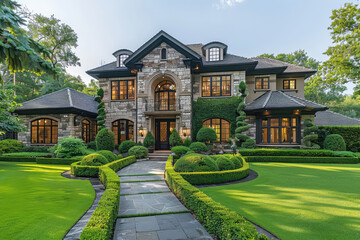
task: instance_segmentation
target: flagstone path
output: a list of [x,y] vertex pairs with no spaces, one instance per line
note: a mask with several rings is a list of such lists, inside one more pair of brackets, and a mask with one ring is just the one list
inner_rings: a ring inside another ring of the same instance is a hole
[[119,217],[116,223],[114,235],[114,240],[154,240],[187,239],[212,239],[211,237],[202,226],[189,212],[174,195],[167,186],[164,179],[165,161],[141,161],[124,168],[117,173],[120,178],[121,185],[120,194]]

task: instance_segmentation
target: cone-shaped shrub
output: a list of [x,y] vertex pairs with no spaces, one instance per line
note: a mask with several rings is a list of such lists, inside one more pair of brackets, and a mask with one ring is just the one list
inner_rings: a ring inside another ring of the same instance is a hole
[[110,130],[106,128],[100,130],[97,135],[96,138],[96,147],[98,151],[101,150],[106,150],[113,151],[115,147],[115,138],[114,133]]

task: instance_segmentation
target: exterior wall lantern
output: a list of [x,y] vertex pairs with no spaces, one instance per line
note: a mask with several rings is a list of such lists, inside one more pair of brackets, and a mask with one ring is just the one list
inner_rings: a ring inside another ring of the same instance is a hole
[[144,130],[142,124],[139,128],[139,134],[142,138],[144,135]]
[[188,134],[189,129],[185,128],[183,128],[182,131],[184,137],[187,137],[189,133]]
[[79,126],[80,124],[80,120],[76,115],[74,118],[74,126]]

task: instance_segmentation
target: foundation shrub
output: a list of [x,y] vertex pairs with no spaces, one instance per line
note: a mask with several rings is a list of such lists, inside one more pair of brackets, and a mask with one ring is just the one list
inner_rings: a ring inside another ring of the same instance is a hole
[[132,148],[134,146],[136,146],[136,143],[134,141],[128,140],[126,140],[122,142],[121,143],[118,148],[118,151],[121,153],[127,153],[131,147]]
[[97,150],[96,147],[96,141],[92,141],[88,143],[87,142],[86,146],[88,149],[92,149],[96,151]]
[[196,137],[197,141],[202,142],[215,142],[217,140],[217,136],[215,130],[213,128],[207,127],[202,127],[198,132]]
[[198,154],[190,154],[182,157],[178,160],[176,162],[175,167],[175,171],[180,172],[201,172],[218,171],[219,169],[215,161],[210,157],[206,155]]
[[200,142],[195,142],[191,143],[189,147],[192,151],[197,152],[207,152],[208,150],[208,148],[204,143]]
[[140,146],[133,146],[135,147],[131,147],[128,152],[129,156],[135,156],[136,160],[137,159],[147,158],[148,156],[148,149],[146,147]]
[[144,147],[148,147],[147,148],[155,146],[155,139],[151,132],[149,131],[148,131],[145,138],[143,143]]
[[48,153],[50,150],[48,146],[24,146],[23,151],[26,152],[41,152]]
[[100,130],[96,136],[96,148],[98,151],[102,150],[106,150],[113,151],[115,147],[115,138],[114,133],[110,130],[106,128],[104,128]]
[[324,148],[328,150],[337,151],[346,151],[346,144],[342,136],[338,134],[329,134],[325,139],[324,144]]
[[116,155],[112,152],[108,150],[100,150],[102,151],[97,151],[96,153],[101,155],[105,157],[106,158],[108,162],[112,162],[118,159],[118,156]]
[[100,166],[108,163],[108,161],[104,156],[97,153],[93,153],[86,156],[81,160],[81,164],[79,165],[86,166]]
[[176,160],[180,158],[183,155],[190,151],[190,148],[183,146],[175,146],[177,147],[172,147],[171,149],[171,153],[175,153],[174,159]]
[[0,141],[0,154],[7,153],[18,152],[22,151],[24,147],[23,143],[17,140],[13,139],[5,139]]
[[189,147],[192,142],[190,138],[188,137],[184,140],[183,145],[184,146]]
[[228,158],[224,156],[220,156],[220,157],[216,159],[216,162],[220,171],[229,170],[231,170],[235,169],[235,164]]
[[183,142],[179,134],[176,129],[174,129],[169,138],[169,140],[170,146],[175,147],[175,146],[179,146],[183,145]]
[[76,156],[86,155],[86,147],[82,140],[77,138],[71,137],[67,137],[69,138],[64,138],[60,140],[54,153],[58,158],[70,158]]

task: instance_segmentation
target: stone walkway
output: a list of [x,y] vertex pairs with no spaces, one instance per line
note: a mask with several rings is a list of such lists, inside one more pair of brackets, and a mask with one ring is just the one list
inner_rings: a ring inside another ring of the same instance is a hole
[[212,239],[211,237],[201,225],[188,211],[174,195],[167,186],[164,179],[165,161],[143,161],[132,164],[120,170],[117,174],[119,175],[121,183],[120,194],[119,217],[116,223],[114,235],[114,240],[154,240],[187,239]]

